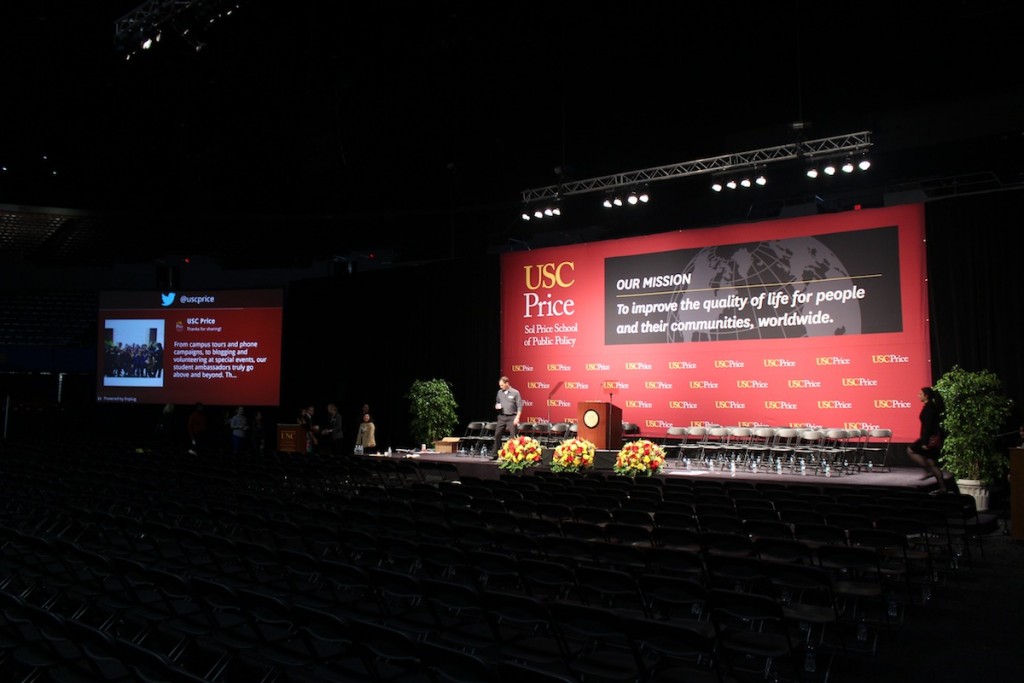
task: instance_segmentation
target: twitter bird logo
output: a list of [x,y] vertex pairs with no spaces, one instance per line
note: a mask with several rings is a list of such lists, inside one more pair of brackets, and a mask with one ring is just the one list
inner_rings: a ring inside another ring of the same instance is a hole
[[161,296],[162,306],[165,307],[172,305],[174,301],[175,297],[175,292],[169,292],[167,293],[162,293]]

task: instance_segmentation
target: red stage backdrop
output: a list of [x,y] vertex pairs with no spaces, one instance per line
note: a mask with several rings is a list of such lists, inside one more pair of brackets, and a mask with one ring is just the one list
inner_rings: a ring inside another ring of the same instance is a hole
[[923,206],[903,206],[702,229],[504,254],[502,258],[502,365],[524,397],[524,421],[575,421],[579,401],[611,401],[622,409],[623,420],[639,424],[643,436],[663,436],[668,427],[699,425],[852,428],[891,428],[896,441],[910,442],[918,436],[919,389],[931,382]]

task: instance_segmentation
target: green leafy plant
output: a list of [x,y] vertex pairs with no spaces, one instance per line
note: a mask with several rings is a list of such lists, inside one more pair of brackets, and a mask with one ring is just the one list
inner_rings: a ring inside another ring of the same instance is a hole
[[998,447],[997,439],[1011,413],[1013,401],[1003,393],[1002,383],[998,376],[988,370],[968,371],[956,365],[939,378],[934,387],[943,398],[945,410],[941,425],[945,434],[941,454],[941,466],[957,479],[966,479],[992,483],[1000,480],[1007,470],[1007,454]]
[[415,380],[406,396],[410,403],[410,413],[412,417],[410,431],[415,438],[422,443],[432,444],[439,439],[452,434],[452,431],[458,423],[457,404],[448,381],[441,379],[432,379],[428,380]]

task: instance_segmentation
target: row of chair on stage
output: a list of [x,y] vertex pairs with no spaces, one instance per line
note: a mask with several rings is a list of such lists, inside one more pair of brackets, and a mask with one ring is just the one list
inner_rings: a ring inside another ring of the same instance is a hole
[[[670,463],[676,467],[714,471],[783,472],[791,474],[818,474],[838,476],[866,471],[890,469],[891,429],[746,427],[713,425],[711,426],[669,427],[664,433],[646,437],[662,446]],[[521,423],[517,433],[535,438],[545,447],[553,448],[578,434],[578,425],[568,422],[547,423],[542,421]],[[473,421],[468,423],[462,437],[462,448],[478,450],[482,447],[492,448],[495,422]],[[641,429],[634,423],[622,422],[622,439],[627,440],[641,438]]]

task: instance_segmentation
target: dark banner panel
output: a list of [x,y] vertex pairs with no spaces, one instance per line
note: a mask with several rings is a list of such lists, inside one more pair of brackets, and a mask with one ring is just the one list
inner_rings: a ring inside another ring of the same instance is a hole
[[605,262],[605,339],[607,344],[661,343],[793,338],[893,332],[902,330],[897,227],[890,227],[831,235],[820,235],[610,258]]

